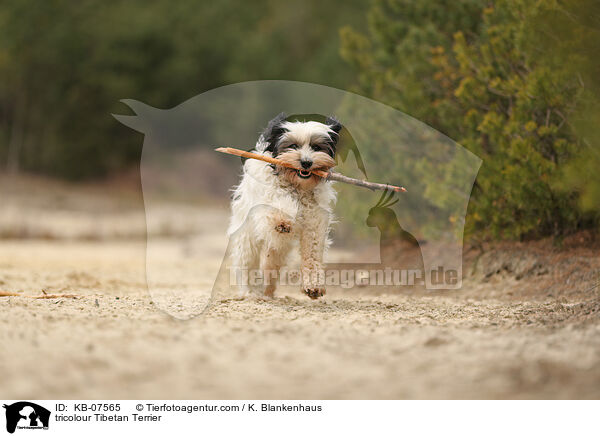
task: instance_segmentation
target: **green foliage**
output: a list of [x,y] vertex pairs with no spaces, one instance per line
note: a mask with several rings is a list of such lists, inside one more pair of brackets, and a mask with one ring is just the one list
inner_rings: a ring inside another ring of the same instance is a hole
[[[493,0],[373,0],[368,17],[368,33],[361,33],[363,1],[353,0],[343,3],[293,0],[282,5],[274,0],[202,2],[191,0],[68,1],[3,0],[0,9],[0,168],[19,169],[78,179],[101,176],[139,162],[140,137],[115,121],[109,114],[125,110],[117,101],[130,97],[166,109],[213,87],[246,80],[279,79],[308,81],[344,88],[355,82],[354,90],[405,112],[448,135],[484,160],[470,203],[466,229],[475,238],[522,238],[555,235],[597,225],[600,212],[600,129],[596,126],[600,113],[600,4],[594,0]],[[456,180],[461,166],[447,164],[444,172],[436,171],[435,163],[414,157],[411,162],[399,158],[377,163],[378,150],[361,150],[380,180],[397,181],[409,173],[423,181],[407,201],[427,200],[426,211],[437,217],[436,207],[449,211],[459,201],[456,192],[434,189],[435,182]],[[356,68],[352,72],[341,59],[338,53]],[[461,219],[451,213],[448,220]]]
[[[590,54],[597,52],[597,8],[588,0],[571,1],[567,7],[558,1],[499,0],[492,2],[462,0],[450,3],[440,0],[429,0],[416,3],[402,0],[376,0],[370,15],[370,35],[365,36],[348,29],[342,30],[343,56],[359,69],[358,91],[382,100],[426,122],[451,137],[484,160],[470,203],[467,230],[471,236],[499,238],[521,238],[560,234],[595,224],[600,210],[600,178],[589,186],[587,177],[580,169],[597,175],[598,151],[598,129],[589,123],[589,114],[598,114],[597,104],[598,56],[590,58]],[[449,14],[437,14],[446,9]]]
[[582,145],[577,153],[561,170],[563,177],[553,184],[557,189],[576,192],[579,206],[583,212],[588,225],[595,225],[600,202],[600,131],[597,124],[600,117],[600,44],[600,3],[587,0],[572,0],[566,8],[561,2],[556,2],[553,8],[546,9],[540,16],[537,25],[541,30],[538,38],[532,41],[535,46],[543,48],[547,64],[552,68],[565,68],[575,76],[580,87],[578,98],[565,116],[565,122]]
[[121,113],[125,110],[118,100],[125,98],[137,99],[156,107],[169,108],[204,91],[230,83],[249,80],[276,79],[311,81],[344,88],[352,77],[339,55],[338,28],[344,24],[359,25],[362,19],[361,0],[351,0],[342,7],[313,0],[287,2],[285,7],[275,0],[202,2],[191,0],[120,0],[108,2],[97,0],[66,1],[4,0],[0,5],[0,161],[0,169],[8,167],[75,179],[97,177],[139,162],[141,143],[139,136],[114,120],[110,113]]

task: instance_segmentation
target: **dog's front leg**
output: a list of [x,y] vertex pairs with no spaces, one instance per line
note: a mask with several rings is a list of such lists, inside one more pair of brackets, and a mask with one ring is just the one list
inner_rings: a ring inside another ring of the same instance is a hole
[[273,297],[279,278],[280,269],[283,265],[289,252],[295,232],[295,226],[289,215],[279,210],[273,209],[267,213],[264,222],[267,227],[263,229],[266,237],[260,260],[261,269],[264,286],[264,294],[268,297]]
[[325,294],[325,275],[323,265],[323,258],[328,231],[330,217],[328,212],[318,206],[306,208],[302,213],[301,218],[300,251],[301,249],[301,263],[303,286],[304,293],[312,299],[317,299]]

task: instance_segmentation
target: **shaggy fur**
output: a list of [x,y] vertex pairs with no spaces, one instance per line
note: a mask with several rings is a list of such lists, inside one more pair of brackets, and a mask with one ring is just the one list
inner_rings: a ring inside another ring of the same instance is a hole
[[228,233],[230,237],[232,265],[235,271],[248,271],[250,277],[257,271],[262,279],[260,286],[250,286],[247,280],[242,279],[242,293],[259,292],[271,297],[275,292],[279,270],[285,265],[290,251],[297,246],[300,250],[303,291],[311,298],[318,298],[324,294],[323,254],[329,243],[328,236],[336,194],[331,183],[309,172],[316,169],[328,170],[335,165],[335,154],[338,137],[342,126],[333,118],[328,118],[325,124],[312,121],[306,122],[287,122],[284,113],[272,120],[257,142],[255,152],[276,157],[294,165],[298,170],[274,166],[258,160],[248,159],[244,165],[241,183],[234,189],[232,204],[232,214]]

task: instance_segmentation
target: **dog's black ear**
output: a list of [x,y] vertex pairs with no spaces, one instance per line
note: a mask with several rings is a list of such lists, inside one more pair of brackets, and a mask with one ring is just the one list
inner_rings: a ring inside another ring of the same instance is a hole
[[343,127],[341,123],[333,116],[330,116],[326,118],[326,124],[334,133],[335,131],[335,135],[331,135],[332,144],[330,145],[335,146],[337,143],[339,138],[339,134]]
[[267,145],[264,151],[269,151],[273,154],[275,150],[275,146],[281,135],[287,131],[282,125],[286,121],[287,115],[283,112],[282,112],[270,121],[267,126],[262,135],[263,139]]

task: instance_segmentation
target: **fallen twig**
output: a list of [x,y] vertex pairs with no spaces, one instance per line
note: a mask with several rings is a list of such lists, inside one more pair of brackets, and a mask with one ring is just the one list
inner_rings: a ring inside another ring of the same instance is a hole
[[[311,170],[312,173],[327,180],[331,180],[363,187],[372,190],[390,190],[398,192],[406,192],[406,188],[392,185],[370,182],[363,180],[351,178],[335,172],[331,171],[315,170]],[[247,158],[261,160],[273,164],[299,170],[293,165],[275,158],[250,152],[229,147],[222,147],[214,149],[215,151]]]
[[27,295],[20,293],[0,291],[0,297],[16,296],[34,299],[43,299],[66,298],[78,298],[80,295],[70,294],[49,294],[42,290],[42,294],[37,296]]

